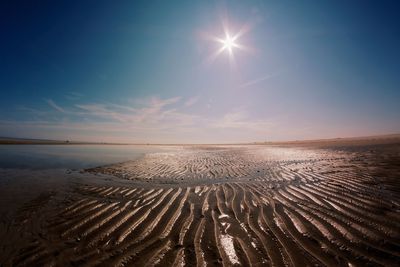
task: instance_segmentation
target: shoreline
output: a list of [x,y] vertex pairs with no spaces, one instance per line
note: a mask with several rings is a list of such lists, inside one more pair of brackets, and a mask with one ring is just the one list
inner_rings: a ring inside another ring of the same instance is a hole
[[257,141],[253,142],[224,143],[126,143],[124,142],[120,143],[98,142],[69,141],[49,140],[39,140],[4,138],[0,138],[0,145],[113,145],[118,146],[122,145],[137,146],[232,146],[255,145],[302,145],[321,144],[330,143],[334,144],[341,143],[362,143],[362,144],[370,142],[378,143],[385,142],[400,142],[400,133],[398,134],[391,134],[367,136],[353,137],[343,137],[318,139],[300,140],[276,141],[269,141],[261,142]]

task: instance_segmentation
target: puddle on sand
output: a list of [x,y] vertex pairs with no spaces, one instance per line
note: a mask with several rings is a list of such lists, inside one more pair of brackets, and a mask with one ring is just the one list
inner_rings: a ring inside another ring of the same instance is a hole
[[221,244],[229,259],[232,264],[239,264],[239,261],[234,248],[233,239],[230,235],[226,234],[227,235],[221,235]]

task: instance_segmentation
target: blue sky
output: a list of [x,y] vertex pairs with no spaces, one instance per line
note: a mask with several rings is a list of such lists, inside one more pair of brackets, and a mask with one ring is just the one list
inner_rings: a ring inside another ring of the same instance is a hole
[[[2,39],[0,43],[0,136],[116,142],[205,143],[306,139],[373,135],[400,132],[400,74],[400,25],[398,15],[399,6],[393,1],[124,1],[24,1],[7,1],[0,4],[0,27]],[[232,48],[232,57],[226,49],[216,57],[211,57],[222,45],[208,36],[224,38],[224,26],[232,36],[244,29],[244,33],[236,41],[243,49]]]

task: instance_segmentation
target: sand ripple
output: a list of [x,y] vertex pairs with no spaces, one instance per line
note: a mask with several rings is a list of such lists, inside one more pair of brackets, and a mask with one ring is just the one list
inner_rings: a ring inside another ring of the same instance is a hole
[[[211,266],[215,265],[232,266],[393,266],[400,264],[399,181],[379,169],[367,172],[366,166],[379,165],[375,160],[357,152],[342,151],[280,148],[270,149],[253,147],[237,149],[190,150],[177,154],[162,153],[149,155],[137,161],[92,169],[90,172],[110,173],[127,179],[150,180],[154,185],[117,186],[79,185],[73,195],[65,201],[63,209],[55,212],[41,238],[36,238],[13,258],[13,265],[106,266]],[[186,180],[180,184],[174,183],[182,179]]]

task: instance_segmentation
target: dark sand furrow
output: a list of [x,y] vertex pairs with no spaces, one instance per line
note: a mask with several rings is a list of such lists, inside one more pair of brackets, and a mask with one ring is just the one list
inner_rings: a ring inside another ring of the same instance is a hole
[[194,241],[194,246],[196,261],[196,265],[197,267],[201,267],[206,266],[204,256],[204,254],[201,248],[201,240],[203,235],[204,229],[205,219],[203,218],[201,218],[199,224],[198,224],[195,232]]
[[240,188],[242,193],[244,193],[240,196],[242,196],[240,203],[240,207],[243,212],[243,220],[241,220],[241,222],[245,222],[244,221],[245,214],[249,212],[250,210],[250,204],[247,199],[246,196],[246,190],[241,183],[236,183],[235,185]]
[[17,260],[12,262],[12,266],[32,266],[39,261],[44,258],[48,257],[49,251],[45,248],[41,247],[36,250],[30,251],[30,252],[18,255],[18,259]]
[[133,218],[132,217],[133,221],[129,220],[118,228],[116,233],[115,236],[116,237],[115,242],[116,244],[120,244],[125,241],[126,238],[141,224],[146,220],[151,211],[152,211],[158,207],[163,201],[166,201],[166,196],[170,194],[172,192],[172,188],[168,190],[159,198],[159,200],[150,207],[146,209],[141,209],[141,214],[139,214]]
[[296,198],[306,202],[310,202],[309,201],[313,202],[313,201],[317,203],[318,199],[317,201],[313,200],[313,196],[309,196],[299,190],[298,189],[296,186],[292,185],[288,185],[285,189],[285,191],[296,197]]
[[[176,252],[175,258],[174,260],[170,266],[186,266],[185,255],[185,253],[184,248],[179,248]],[[166,266],[168,265],[162,262],[158,265],[161,267],[162,266]]]
[[226,202],[224,195],[224,193],[221,185],[218,185],[215,191],[216,203],[219,213],[223,216],[230,216],[230,213],[232,216],[232,214],[225,204]]
[[352,199],[356,199],[364,204],[369,206],[373,208],[381,208],[382,205],[389,206],[391,206],[392,203],[388,201],[381,199],[377,202],[376,196],[368,195],[362,192],[354,190],[349,189],[349,188],[335,182],[336,183],[328,182],[321,182],[320,186],[331,192],[335,194],[338,194],[344,197]]
[[83,189],[81,192],[86,193],[96,193],[100,192],[100,191],[105,189],[106,187],[95,186],[89,185],[85,185],[80,188]]
[[93,216],[85,217],[81,217],[76,220],[77,223],[68,227],[58,228],[57,231],[64,235],[71,240],[81,241],[83,237],[86,244],[88,236],[96,235],[96,231],[100,227],[119,213],[118,208],[112,207],[107,207],[107,205],[104,205],[105,210],[99,212],[98,210],[94,211]]
[[124,192],[124,197],[126,197],[130,196],[135,193],[135,191],[139,190],[136,188],[128,190],[125,194]]
[[[203,220],[201,213],[199,209],[193,209],[193,219],[188,227],[187,231],[183,234],[181,233],[179,237],[180,238],[182,238],[182,242],[177,245],[182,245],[184,249],[185,261],[189,266],[194,266],[197,264],[197,260],[196,247],[201,245],[195,243],[196,236],[198,233],[201,221]],[[199,243],[201,239],[199,237]]]
[[[137,190],[133,191],[132,195],[129,196],[132,198],[141,198],[141,195],[147,190],[144,188],[138,188]],[[129,194],[128,192],[127,194]]]
[[[355,211],[368,214],[369,209],[365,207],[361,204],[363,203],[356,202],[351,201],[345,198],[341,197],[337,195],[334,195],[328,192],[326,192],[322,189],[313,187],[309,187],[308,185],[300,185],[302,186],[298,186],[303,190],[309,193],[319,197],[321,199],[323,199],[337,202],[338,203],[345,205],[349,208],[353,209]],[[371,217],[374,217],[379,220],[378,216],[375,215],[371,213]]]
[[357,192],[361,192],[366,195],[370,195],[372,196],[376,195],[376,186],[370,186],[373,185],[377,185],[377,184],[373,179],[369,179],[366,182],[361,180],[361,176],[359,173],[350,175],[345,173],[336,173],[328,175],[325,179],[326,180],[331,180],[337,183],[341,183],[346,189],[346,187],[352,189]]
[[320,262],[313,265],[323,264],[327,266],[337,266],[339,263],[333,259],[332,255],[324,253],[321,249],[320,245],[318,243],[314,243],[309,239],[304,236],[303,231],[299,231],[295,225],[296,221],[287,215],[284,209],[284,206],[276,205],[276,210],[275,208],[276,213],[281,221],[286,233],[288,233],[299,246],[300,246],[308,253]]
[[140,195],[140,198],[144,199],[145,198],[149,195],[153,193],[155,190],[156,189],[151,189],[147,191]]
[[[178,254],[180,250],[184,248],[183,242],[185,238],[186,234],[192,223],[193,218],[193,211],[194,205],[188,201],[185,201],[182,210],[181,214],[176,220],[167,238],[171,241],[171,248],[165,255],[162,261],[157,265],[162,266],[169,266],[175,261]],[[193,238],[191,241],[193,245]]]
[[[101,229],[100,229],[96,232],[90,235],[89,235],[85,238],[85,242],[87,242],[88,246],[92,247],[96,245],[98,241],[105,240],[101,243],[107,243],[111,241],[112,240],[115,233],[113,232],[117,229],[127,221],[141,209],[141,207],[136,208],[130,207],[130,209],[125,212],[121,213],[110,221],[110,222]],[[109,238],[108,241],[104,239]]]
[[81,211],[77,211],[72,213],[67,216],[63,215],[57,215],[56,218],[58,219],[53,220],[49,225],[50,228],[54,228],[54,230],[64,231],[66,229],[81,222],[82,218],[88,217],[94,214],[98,211],[99,208],[106,206],[106,204],[104,203],[100,203],[96,201],[96,202],[86,207]]
[[241,248],[246,255],[246,257],[249,261],[249,265],[261,265],[269,262],[267,254],[269,253],[264,250],[264,244],[261,242],[259,234],[262,232],[258,232],[255,228],[250,225],[250,216],[252,217],[256,216],[254,210],[253,210],[251,214],[246,214],[246,219],[244,224],[241,224],[241,228],[245,231],[241,234],[235,234],[235,238],[240,242]]
[[211,203],[209,209],[205,212],[204,216],[205,220],[203,234],[201,240],[201,248],[203,255],[204,259],[208,262],[212,263],[214,260],[214,264],[220,257],[216,241],[213,237],[217,234],[216,230],[216,226],[212,216],[215,213],[217,213],[216,217],[221,214],[218,208],[217,201],[216,192],[219,186],[208,195],[208,202]]
[[149,247],[157,247],[157,244],[164,242],[167,238],[160,238],[160,234],[161,234],[164,228],[165,223],[157,224],[164,215],[166,215],[169,219],[171,214],[165,214],[165,210],[169,208],[172,202],[174,202],[177,197],[181,192],[180,187],[169,201],[161,210],[160,214],[154,216],[156,217],[145,223],[140,224],[143,225],[147,225],[144,227],[135,234],[136,238],[135,238],[124,246],[119,248],[120,254],[112,259],[111,259],[114,265],[117,261],[118,264],[122,263],[135,262],[137,261],[138,254],[142,251],[146,250],[146,251],[150,250]]
[[[82,186],[78,189],[80,192],[85,193],[83,194],[94,193],[96,195],[100,195],[100,193],[106,190],[108,190],[110,189],[109,186],[96,186],[84,185],[86,186]],[[82,189],[83,190],[79,190],[80,189]],[[85,190],[88,189],[90,190]]]
[[128,250],[125,250],[112,257],[109,258],[100,264],[98,266],[143,266],[147,263],[155,263],[148,260],[154,257],[159,254],[158,253],[167,248],[169,248],[170,240],[166,239],[157,239],[153,238],[148,240],[145,242],[139,243],[132,247]]
[[106,188],[98,193],[99,196],[105,196],[110,192],[116,189],[113,187],[106,187]]
[[270,229],[265,221],[262,207],[265,202],[263,201],[261,205],[259,210],[260,214],[257,220],[258,225],[263,233],[264,233],[264,237],[268,240],[267,244],[269,245],[268,252],[269,250],[269,255],[271,255],[273,260],[278,264],[276,265],[290,266],[291,262],[288,256],[287,255],[284,247],[275,235],[273,231]]
[[108,222],[121,213],[125,212],[124,211],[130,203],[128,202],[123,205],[117,207],[112,210],[109,210],[109,212],[105,213],[101,216],[97,217],[95,221],[93,220],[89,226],[83,229],[81,227],[80,232],[80,236],[85,237],[90,234],[94,231],[100,231],[101,234],[103,230],[101,227]]
[[[352,222],[352,227],[355,227],[356,229],[375,241],[382,242],[384,239],[386,243],[388,238],[393,239],[396,243],[400,243],[399,242],[400,233],[396,232],[396,229],[390,229],[377,224],[372,222],[369,218],[365,220],[365,216],[361,217],[357,216],[354,212],[349,211],[344,207],[340,206],[340,204],[330,203],[341,214],[338,216],[345,217],[343,218]],[[400,246],[398,249],[394,249],[400,251]]]
[[120,203],[113,203],[111,204],[102,206],[95,210],[95,212],[89,216],[85,217],[84,217],[75,224],[68,227],[62,234],[62,236],[76,235],[73,233],[79,232],[79,228],[83,227],[86,225],[90,224],[92,219],[93,220],[97,218],[96,217],[100,216],[105,213],[111,209],[112,209],[117,205]]
[[240,225],[240,229],[242,234],[236,233],[238,237],[248,245],[245,246],[246,250],[246,255],[250,258],[252,263],[256,263],[260,264],[264,261],[263,256],[260,252],[259,247],[261,247],[260,242],[257,238],[257,233],[253,231],[253,230],[249,223],[250,221],[250,216],[254,217],[258,215],[261,204],[258,197],[250,190],[247,187],[244,193],[244,201],[249,208],[248,212],[245,213],[245,219]]
[[[86,199],[85,200],[76,205],[73,205],[65,208],[59,215],[60,216],[68,216],[72,215],[76,213],[80,214],[85,212],[90,211],[90,209],[98,204],[99,204],[97,200],[93,199],[94,200]],[[88,211],[87,209],[88,207]]]
[[378,203],[371,203],[364,201],[363,196],[364,195],[358,196],[357,196],[352,192],[348,194],[346,194],[337,189],[335,190],[327,186],[323,183],[321,183],[317,186],[313,185],[309,185],[310,188],[317,189],[327,195],[336,197],[337,199],[344,200],[351,203],[355,203],[359,206],[372,211],[375,212],[379,211],[383,208],[382,204]]
[[[318,210],[303,206],[304,209],[314,214],[333,227],[339,234],[339,236],[342,236],[341,241],[348,240],[347,247],[363,257],[378,264],[380,264],[384,266],[388,266],[392,265],[395,259],[392,255],[385,253],[382,251],[377,251],[369,247],[362,243],[346,225],[337,221],[333,218],[328,215],[323,213]],[[334,236],[337,237],[337,234]]]
[[195,207],[193,203],[190,203],[190,213],[188,217],[185,221],[179,233],[179,237],[178,244],[181,246],[183,246],[185,237],[192,224],[194,217],[194,207]]
[[339,221],[345,223],[343,224],[349,225],[348,229],[353,232],[354,232],[358,239],[372,248],[383,251],[387,253],[395,255],[400,257],[399,234],[391,235],[387,232],[375,228],[375,226],[365,225],[363,220],[361,220],[353,215],[349,214],[345,216],[336,214],[329,211],[324,211]]
[[[329,198],[330,202],[345,208],[350,212],[356,215],[361,218],[366,217],[364,221],[371,221],[375,223],[384,229],[384,231],[395,233],[397,231],[392,229],[398,229],[397,223],[386,219],[381,216],[378,216],[374,214],[369,212],[369,210],[363,208],[363,206],[356,202],[351,202],[346,199],[342,198],[338,198],[338,197],[334,195]],[[328,199],[327,195],[324,194],[318,190],[313,189],[305,187],[300,187],[304,190]]]
[[160,236],[162,238],[164,238],[170,234],[171,230],[175,225],[176,221],[181,214],[183,209],[183,206],[186,204],[187,198],[190,192],[190,188],[188,186],[184,195],[181,199],[179,203],[174,212],[171,217],[167,223],[164,227],[165,227],[163,231]]
[[307,214],[300,210],[292,203],[286,203],[285,212],[293,223],[294,227],[305,236],[309,239],[313,240],[311,244],[315,244],[317,252],[319,245],[319,253],[324,255],[328,254],[332,255],[331,260],[338,261],[336,265],[340,266],[345,265],[351,261],[353,265],[364,265],[367,263],[365,261],[361,261],[358,259],[353,261],[353,257],[348,250],[346,250],[342,244],[339,248],[337,244],[333,243],[322,232],[328,233],[329,230],[323,227],[320,223],[315,220],[316,217],[307,217],[307,219],[302,215]]
[[274,176],[279,176],[286,180],[291,181],[300,180],[299,175],[298,173],[295,173],[287,170],[283,168],[282,168],[279,174],[280,175],[276,175]]
[[[327,209],[322,206],[317,206],[321,209],[325,210],[325,211],[341,218],[351,223],[351,227],[356,229],[364,235],[372,239],[376,242],[380,243],[381,242],[385,242],[386,246],[390,245],[387,240],[387,238],[395,238],[384,231],[376,229],[378,227],[372,223],[368,219],[366,220],[358,218],[354,213],[348,212],[342,208],[338,205],[334,204],[333,201],[326,201],[329,202],[336,212],[332,212],[332,209]],[[301,203],[302,199],[294,199],[294,201]],[[394,246],[393,251],[397,251],[397,246]],[[311,205],[311,203],[303,202],[307,205]],[[279,192],[286,197],[286,195],[281,191]],[[296,198],[296,194],[292,197]],[[289,194],[291,192],[286,192]]]
[[[175,190],[177,191],[168,202],[162,208],[160,213],[157,213],[153,219],[151,214],[144,219],[140,225],[133,231],[137,232],[132,236],[132,231],[129,235],[133,238],[130,242],[119,248],[120,253],[116,258],[117,262],[123,262],[130,261],[130,258],[135,257],[138,252],[135,248],[139,247],[144,250],[146,247],[151,245],[159,240],[159,235],[162,230],[163,225],[157,225],[159,221],[171,204],[177,197],[181,192],[181,190]],[[152,210],[154,214],[157,211]]]
[[79,206],[85,202],[89,202],[93,201],[93,203],[96,201],[89,198],[82,198],[81,200],[75,201],[71,204],[64,208],[63,212],[59,213],[59,215],[63,215],[72,210],[79,209]]
[[299,178],[301,182],[306,183],[314,183],[320,181],[320,179],[314,174],[310,172],[305,172],[299,171],[295,173],[298,175],[296,176],[298,181]]
[[34,255],[40,252],[46,251],[45,250],[45,248],[40,241],[41,240],[35,240],[27,246],[22,249],[15,254],[18,254],[18,258],[12,262],[13,265],[17,265],[31,257],[35,257]]
[[211,212],[211,217],[213,221],[213,231],[214,235],[212,240],[210,240],[214,245],[214,253],[218,253],[219,257],[216,259],[220,259],[222,265],[225,266],[230,266],[234,264],[239,264],[239,262],[234,251],[231,250],[234,248],[227,247],[228,251],[226,251],[226,244],[221,243],[225,241],[221,237],[221,232],[216,212],[213,209]]
[[237,190],[231,183],[227,183],[223,185],[225,186],[227,191],[230,192],[227,205],[231,211],[233,215],[233,219],[234,218],[237,220],[239,220],[237,215],[240,211],[240,206],[237,200],[237,194],[236,190]]
[[129,187],[125,187],[127,188],[122,188],[119,192],[119,194],[123,195],[129,191],[130,190],[132,189]]
[[225,205],[230,211],[231,209],[231,205],[232,195],[233,195],[231,190],[230,189],[227,185],[228,184],[221,184],[222,190],[223,192],[223,196],[225,201]]
[[[299,193],[300,193],[310,199],[312,200],[310,201],[305,201],[303,202],[308,203],[315,204],[321,207],[325,207],[325,208],[334,210],[334,208],[328,201],[328,199],[326,195],[320,194],[320,192],[314,190],[309,188],[297,187],[292,187],[293,190]],[[292,198],[293,199],[297,198],[297,196],[289,191],[285,189],[276,190],[288,198]]]
[[205,195],[204,201],[202,203],[202,207],[201,209],[202,213],[201,211],[202,216],[204,216],[206,211],[208,211],[209,207],[209,203],[208,199],[210,194],[212,193],[210,192],[213,192],[215,188],[213,184],[207,191]]
[[[313,234],[317,236],[317,240],[322,244],[326,246],[327,249],[331,250],[334,255],[339,255],[346,259],[353,264],[364,266],[370,261],[365,256],[357,251],[350,250],[349,248],[353,248],[352,243],[346,238],[342,237],[338,230],[331,225],[327,223],[322,219],[318,216],[304,208],[289,200],[281,199],[288,206],[286,207],[290,209],[291,213],[297,214],[299,218],[306,218],[301,223],[307,226],[315,231],[309,231],[309,235]],[[319,234],[317,233],[321,233],[324,238],[318,238]],[[327,242],[323,241],[325,237],[329,241]],[[354,252],[358,256],[356,257],[354,256]]]
[[[156,252],[147,260],[144,260],[145,256],[144,258],[142,254],[140,258],[142,260],[143,264],[143,266],[165,266],[167,265],[163,263],[163,260],[165,260],[165,256],[170,250],[171,252],[171,242],[169,239],[166,244],[159,249],[157,250],[152,250]],[[138,266],[142,265],[140,261],[133,261],[132,263],[136,266]],[[167,262],[169,266],[170,264],[172,264]]]
[[[307,208],[314,210],[314,212],[332,225],[336,228],[346,237],[350,239],[353,243],[357,243],[363,247],[368,247],[368,251],[380,257],[384,257],[393,258],[393,255],[399,254],[396,245],[392,244],[390,247],[390,243],[383,245],[385,239],[383,238],[379,240],[375,243],[369,239],[365,233],[360,231],[356,228],[354,223],[350,223],[340,216],[328,211],[322,210],[317,207],[310,206]],[[392,249],[389,248],[392,247]]]
[[50,253],[46,251],[45,253],[40,253],[40,257],[38,257],[28,262],[29,263],[24,263],[20,265],[15,265],[18,266],[49,266],[54,265],[54,260],[51,254],[52,253]]
[[286,256],[290,259],[292,266],[306,266],[307,263],[304,258],[299,248],[295,245],[293,241],[286,236],[276,224],[274,220],[275,219],[273,209],[271,206],[262,205],[261,209],[261,217],[263,221],[268,227],[276,237],[277,239],[284,249]]
[[115,189],[110,191],[111,192],[107,192],[107,193],[103,195],[108,196],[109,196],[114,194],[120,190],[120,187],[116,187]]
[[[246,218],[250,229],[254,232],[256,237],[262,245],[262,248],[259,248],[262,254],[262,258],[260,259],[263,264],[267,264],[273,266],[284,266],[281,256],[280,252],[274,244],[274,242],[270,236],[270,235],[263,231],[260,226],[261,225],[260,220],[260,214],[259,209],[255,209],[253,216],[247,216]],[[265,258],[268,257],[268,259]]]
[[254,254],[253,254],[249,248],[251,247],[249,243],[244,241],[240,238],[235,236],[234,241],[235,247],[237,247],[237,252],[239,260],[242,266],[250,266],[259,265],[263,263],[261,257]]
[[148,224],[143,230],[137,238],[135,238],[135,242],[138,242],[144,239],[152,232],[164,215],[165,214],[171,209],[171,206],[182,192],[182,188],[179,188],[172,196],[169,200],[156,215],[154,219],[150,222]]
[[157,243],[161,243],[142,252],[139,257],[135,258],[133,258],[129,261],[124,264],[126,266],[155,266],[161,262],[165,255],[171,248],[171,241],[167,239],[165,240],[161,240]]
[[158,196],[163,192],[163,189],[160,189],[155,192],[149,195],[142,199],[141,197],[140,202],[140,204],[143,205],[154,199]]

